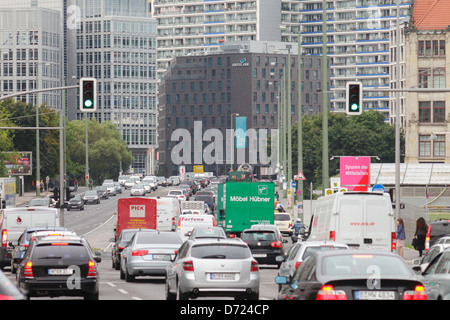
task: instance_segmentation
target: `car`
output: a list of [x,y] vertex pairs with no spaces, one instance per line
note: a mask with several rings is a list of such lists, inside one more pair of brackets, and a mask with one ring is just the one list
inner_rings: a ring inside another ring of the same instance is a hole
[[442,237],[448,235],[450,236],[450,220],[446,219],[438,219],[430,223],[428,229],[425,242],[425,249],[428,250],[432,247],[437,240]]
[[226,234],[223,228],[219,227],[198,226],[198,227],[193,228],[193,229],[190,233],[189,237],[190,239],[211,238],[215,239],[216,238],[227,238]]
[[276,225],[268,224],[255,224],[250,226],[251,229],[266,229],[268,228],[274,230],[278,236],[278,238],[281,240],[279,241],[283,241],[283,237],[282,234]]
[[150,177],[146,177],[141,181],[143,182],[147,182],[153,191],[155,191],[156,190],[158,186],[156,180],[154,178]]
[[159,176],[161,177],[156,177],[157,184],[161,186],[165,186],[163,187],[167,186],[167,181],[165,177]]
[[291,278],[284,276],[276,276],[276,282],[281,288],[277,296],[277,300],[428,300],[424,285],[418,278],[404,259],[396,253],[378,250],[360,250],[332,250],[315,252],[306,258]]
[[202,201],[206,203],[212,212],[213,210],[214,212],[214,200],[212,196],[208,195],[196,195],[194,199],[194,201]]
[[115,187],[114,182],[104,182],[102,186],[107,189],[108,195],[112,196],[116,196],[117,195],[116,186]]
[[133,236],[137,231],[146,232],[157,232],[156,230],[150,229],[125,229],[120,232],[119,236],[116,241],[114,237],[109,240],[114,243],[112,246],[111,256],[112,260],[112,267],[116,270],[120,270],[121,251],[128,246],[129,242]]
[[422,275],[421,279],[425,286],[426,292],[427,292],[428,300],[450,300],[450,248],[447,248],[442,252],[437,255],[430,263],[423,273],[420,274]]
[[118,177],[118,181],[122,187],[123,185],[124,187],[125,182],[130,178],[130,175],[121,175]]
[[306,241],[295,243],[289,250],[285,257],[279,257],[278,259],[282,261],[277,275],[292,277],[295,271],[308,256],[315,252],[329,250],[347,250],[350,248],[345,244],[336,242],[328,241]]
[[149,182],[143,180],[140,184],[144,187],[145,193],[149,193],[153,190],[152,189]]
[[22,260],[25,253],[29,246],[32,237],[36,232],[41,231],[47,231],[54,232],[59,234],[62,231],[68,230],[64,227],[55,227],[50,229],[45,227],[32,227],[34,228],[29,228],[24,231],[20,236],[17,242],[11,243],[9,244],[12,250],[11,253],[11,273],[15,274],[18,266]]
[[170,178],[166,178],[166,186],[172,186],[173,184],[173,180],[169,177]]
[[[423,256],[413,260],[412,262],[413,270],[417,271],[418,274],[425,271],[425,270],[433,259],[438,255],[448,248],[450,247],[450,243],[446,243],[444,239],[444,243],[437,243],[430,248],[429,250],[424,252]],[[444,238],[448,238],[449,237],[444,237]]]
[[247,245],[239,239],[218,239],[189,239],[185,241],[166,270],[165,296],[167,300],[186,300],[190,298],[218,296],[223,297],[247,298],[253,300],[259,300],[260,275],[258,262],[253,258],[250,250]]
[[144,196],[145,194],[145,189],[143,185],[141,184],[137,184],[133,186],[130,191],[130,196]]
[[126,190],[131,188],[139,182],[141,181],[139,179],[134,177],[131,177],[125,181],[124,186]]
[[171,179],[173,183],[173,185],[179,185],[181,181],[180,177],[178,176],[170,176],[169,179]]
[[181,238],[177,233],[171,232],[142,232],[138,231],[132,237],[127,247],[122,250],[120,262],[120,278],[128,282],[134,281],[136,276],[164,276],[167,265],[168,266],[183,242]]
[[92,190],[87,190],[83,196],[83,200],[85,204],[92,203],[90,202],[98,204],[100,203],[100,198],[97,192],[98,191]]
[[100,199],[107,199],[109,198],[109,194],[107,188],[103,186],[96,186],[94,189],[97,193],[99,195]]
[[176,196],[179,201],[186,201],[186,196],[184,191],[180,190],[169,190],[167,196]]
[[25,300],[25,297],[9,279],[0,269],[0,301],[5,300]]
[[45,198],[35,198],[29,201],[29,202],[27,205],[27,207],[43,206],[50,207],[52,203],[51,204],[51,199],[47,197],[43,197]]
[[81,195],[79,194],[76,195],[68,201],[67,206],[67,210],[70,211],[71,209],[75,209],[84,210],[84,201]]
[[[97,264],[101,262],[100,252],[93,253],[89,245],[85,239],[81,237],[45,237],[38,241],[35,241],[27,251],[17,270],[17,285],[19,289],[25,290],[27,298],[45,296],[55,297],[62,296],[81,296],[88,300],[98,300],[99,296],[99,278]],[[74,274],[76,283],[73,283]]]
[[290,236],[292,236],[293,232],[293,226],[292,219],[289,213],[285,213],[275,212],[274,215],[274,223],[278,228],[282,234],[286,234]]
[[275,230],[269,228],[251,229],[252,228],[244,230],[241,234],[241,239],[248,244],[253,256],[258,262],[260,264],[275,264],[279,267],[281,263],[276,257],[285,255],[285,251],[283,243],[287,243],[287,240],[280,241],[279,236]]

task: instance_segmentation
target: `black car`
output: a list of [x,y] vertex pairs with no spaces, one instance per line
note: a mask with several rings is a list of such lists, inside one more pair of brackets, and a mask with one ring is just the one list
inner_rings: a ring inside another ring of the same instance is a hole
[[112,249],[111,255],[112,261],[112,267],[116,270],[120,270],[120,265],[121,253],[124,248],[128,246],[130,240],[137,231],[143,231],[156,232],[156,230],[148,229],[125,229],[121,231],[117,240],[114,238],[110,239],[111,242],[114,242]]
[[68,211],[72,210],[70,209],[75,209],[84,210],[84,201],[81,196],[82,195],[78,194],[76,195],[68,201],[67,208]]
[[278,300],[428,300],[424,285],[416,276],[404,259],[395,253],[390,252],[358,250],[317,251],[307,257],[295,272],[292,278],[284,276],[276,276],[276,283],[280,285],[280,290],[277,297]]
[[244,230],[241,234],[241,239],[247,243],[252,253],[254,259],[260,264],[275,264],[280,266],[281,262],[276,259],[277,256],[285,256],[285,250],[283,244],[287,242],[287,240],[280,241],[280,239],[275,230],[271,229],[266,229],[262,228],[260,229],[248,229]]
[[449,235],[450,235],[450,220],[446,219],[439,219],[430,223],[426,237],[425,247],[427,250],[433,246],[438,239],[444,236]]
[[93,253],[89,245],[85,239],[81,237],[48,237],[34,242],[27,251],[17,271],[17,286],[21,289],[25,290],[27,298],[33,297],[46,296],[54,297],[63,296],[82,296],[88,300],[98,300],[99,296],[99,278],[97,269],[97,265],[101,260],[99,252]]
[[202,201],[206,203],[212,212],[213,210],[214,212],[214,200],[212,196],[208,195],[196,195],[194,199],[194,201]]
[[101,186],[97,186],[96,188],[95,186],[95,191],[96,191],[99,197],[99,198],[103,199],[107,199],[109,198],[109,194],[107,189],[106,188],[106,187]]

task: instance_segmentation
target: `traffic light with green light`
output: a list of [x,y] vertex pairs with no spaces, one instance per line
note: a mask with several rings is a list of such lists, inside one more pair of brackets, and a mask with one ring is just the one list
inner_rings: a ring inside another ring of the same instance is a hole
[[97,83],[95,78],[80,78],[80,112],[95,112],[97,109]]
[[361,115],[363,107],[362,102],[362,83],[358,82],[347,82],[346,87],[346,114],[349,115]]

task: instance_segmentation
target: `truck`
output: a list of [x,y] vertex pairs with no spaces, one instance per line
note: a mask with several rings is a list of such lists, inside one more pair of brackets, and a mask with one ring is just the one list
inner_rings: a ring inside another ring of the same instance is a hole
[[275,186],[273,182],[250,182],[228,181],[218,186],[218,207],[216,220],[218,225],[222,226],[228,235],[234,234],[236,236],[240,236],[241,232],[249,228],[254,224],[274,224],[274,194]]
[[5,208],[5,204],[7,208],[15,207],[16,193],[16,179],[14,178],[0,178],[0,206],[3,202],[3,204],[0,208]]
[[149,199],[155,199],[157,203],[157,231],[175,231],[177,221],[181,211],[180,206],[180,202],[176,198],[166,197],[153,197]]
[[157,229],[157,201],[154,199],[139,197],[135,197],[131,198],[122,198],[118,200],[117,222],[115,232],[115,237],[116,241],[123,229]]
[[181,214],[205,214],[205,203],[202,201],[182,201],[180,202],[181,208]]
[[16,208],[8,208],[0,210],[0,270],[11,264],[11,253],[13,249],[13,243],[17,242],[22,233],[27,229],[35,227],[40,227],[51,228],[60,226],[59,215],[59,210],[54,208],[42,207],[18,207]]
[[396,223],[390,197],[388,193],[346,191],[348,192],[339,192],[321,197],[317,200],[311,221],[308,240],[315,241],[334,241],[344,243],[352,249],[395,251],[396,247]]

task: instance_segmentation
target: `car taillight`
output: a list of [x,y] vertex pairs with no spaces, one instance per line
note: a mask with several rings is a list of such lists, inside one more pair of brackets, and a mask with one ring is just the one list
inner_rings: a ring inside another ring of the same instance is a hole
[[329,239],[332,241],[335,241],[335,231],[330,231],[329,235]]
[[300,266],[301,262],[302,261],[297,261],[295,265],[295,269],[296,269]]
[[97,270],[95,262],[91,261],[89,261],[88,266],[88,270],[87,277],[96,277],[97,275]]
[[282,247],[282,243],[279,241],[275,241],[271,243],[271,247],[276,248],[280,248]]
[[26,263],[24,270],[24,277],[27,278],[34,278],[34,275],[32,269],[32,262],[30,261]]
[[148,250],[136,250],[132,251],[132,256],[143,256],[148,254]]
[[251,270],[249,271],[254,272],[260,271],[259,270],[259,266],[257,261],[252,261],[251,264]]
[[341,290],[335,290],[333,286],[331,285],[325,285],[321,287],[321,288],[318,292],[316,298],[316,300],[347,300],[347,297],[345,291]]
[[185,271],[194,271],[193,261],[191,260],[183,262],[182,266]]
[[431,236],[430,238],[431,230],[431,224],[428,228],[428,229],[425,240],[425,250],[427,250],[428,251],[430,247],[430,242]]
[[292,221],[290,221],[289,224],[289,228],[292,228]]
[[404,292],[403,296],[403,300],[427,300],[427,295],[424,286],[420,285],[416,285],[415,289],[413,290],[409,290]]
[[396,232],[392,232],[391,235],[391,251],[394,252],[396,251]]
[[6,247],[7,245],[7,229],[3,229],[2,232],[1,239],[1,243],[2,247]]

